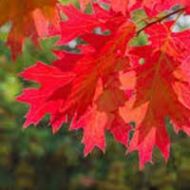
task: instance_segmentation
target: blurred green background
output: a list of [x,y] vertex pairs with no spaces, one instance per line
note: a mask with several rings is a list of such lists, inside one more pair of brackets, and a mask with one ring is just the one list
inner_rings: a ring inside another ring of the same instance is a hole
[[[9,25],[0,28],[0,190],[190,190],[190,138],[188,138],[181,132],[177,137],[172,131],[168,121],[168,126],[173,144],[172,145],[170,159],[166,165],[157,149],[153,155],[154,165],[147,165],[143,171],[139,171],[138,164],[138,158],[136,153],[126,156],[126,151],[122,145],[116,144],[111,136],[107,135],[107,149],[104,155],[98,150],[93,151],[88,157],[84,158],[83,153],[83,146],[80,141],[82,135],[81,131],[77,132],[68,132],[68,125],[63,126],[59,133],[53,135],[48,124],[48,118],[46,118],[36,127],[32,126],[27,129],[22,129],[22,125],[24,121],[24,116],[27,110],[27,106],[16,102],[16,97],[24,87],[34,85],[20,79],[18,73],[25,68],[33,64],[39,59],[47,64],[52,62],[55,58],[51,52],[55,45],[56,38],[46,39],[42,41],[39,48],[34,47],[32,43],[28,40],[26,41],[22,55],[14,62],[11,61],[10,52],[5,43]],[[142,36],[134,43],[143,44],[144,37]]]

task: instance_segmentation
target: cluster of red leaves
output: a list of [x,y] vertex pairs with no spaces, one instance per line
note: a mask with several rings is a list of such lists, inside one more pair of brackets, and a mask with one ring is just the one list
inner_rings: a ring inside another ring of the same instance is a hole
[[11,29],[10,33],[8,37],[7,43],[10,47],[12,51],[12,54],[13,58],[17,58],[15,57],[20,53],[22,49],[22,45],[26,37],[30,37],[36,45],[38,42],[38,37],[42,37],[48,34],[48,26],[50,21],[54,26],[58,26],[58,22],[59,18],[58,13],[56,9],[56,6],[57,0],[10,0],[0,0],[0,26],[8,22],[11,22]]
[[[152,160],[152,151],[155,146],[160,150],[167,161],[169,155],[170,143],[165,122],[166,118],[170,118],[173,127],[176,132],[183,131],[190,135],[190,73],[189,69],[190,41],[190,30],[186,30],[178,32],[172,31],[175,24],[175,17],[170,18],[170,22],[157,16],[160,11],[171,16],[172,7],[176,6],[175,13],[183,14],[188,14],[190,7],[187,0],[143,0],[139,1],[135,0],[100,0],[99,5],[87,0],[81,0],[81,6],[84,11],[87,4],[90,2],[93,10],[91,14],[87,14],[71,5],[59,7],[59,10],[66,15],[66,19],[60,22],[60,30],[51,27],[50,35],[60,35],[59,44],[63,45],[74,39],[79,38],[82,43],[78,44],[75,52],[60,51],[56,51],[57,59],[50,66],[40,62],[22,72],[22,77],[26,80],[34,81],[40,84],[40,88],[31,88],[25,89],[23,94],[17,99],[30,105],[30,109],[26,116],[26,121],[24,125],[26,127],[32,124],[37,125],[47,112],[50,116],[50,122],[53,132],[57,132],[60,128],[62,123],[71,121],[70,129],[73,130],[83,128],[83,137],[82,141],[85,145],[84,154],[87,155],[95,146],[104,151],[106,146],[105,139],[105,132],[110,132],[116,140],[126,146],[128,152],[139,151],[140,167]],[[149,20],[153,19],[153,22],[149,22],[143,29],[144,33],[148,36],[148,43],[143,46],[132,46],[132,40],[138,35],[139,31],[131,18],[131,12],[137,9],[143,9],[148,16]],[[130,126],[130,122],[135,122],[135,127]],[[160,22],[155,22],[156,18]]]

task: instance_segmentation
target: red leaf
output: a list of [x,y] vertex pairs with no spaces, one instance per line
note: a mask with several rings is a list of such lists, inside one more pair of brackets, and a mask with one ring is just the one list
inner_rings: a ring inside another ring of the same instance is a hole
[[[139,152],[140,163],[140,167],[143,167],[145,163],[151,160],[153,148],[156,145],[160,150],[167,161],[169,154],[169,147],[170,145],[165,126],[165,121],[166,117],[170,117],[172,122],[174,123],[177,129],[189,133],[188,127],[190,124],[190,111],[184,103],[185,102],[180,101],[180,97],[184,93],[190,94],[189,77],[185,77],[187,72],[183,69],[181,60],[187,55],[189,48],[190,42],[186,32],[176,33],[171,33],[169,26],[172,24],[168,23],[169,24],[158,24],[147,30],[147,32],[150,37],[152,44],[145,47],[134,48],[132,52],[134,54],[139,58],[136,59],[144,59],[144,64],[137,66],[135,70],[137,75],[136,84],[136,95],[134,104],[131,110],[134,115],[141,111],[140,107],[144,106],[144,114],[143,118],[134,118],[138,125],[136,128],[134,136],[130,143],[129,152],[136,150]],[[184,78],[180,78],[175,74],[176,72]],[[186,37],[186,44],[182,43]],[[183,92],[183,88],[186,88],[186,92]],[[125,115],[123,114],[125,120],[128,120],[128,118],[125,119]],[[131,111],[128,107],[127,111]],[[135,64],[138,61],[134,60]]]
[[[67,18],[60,23],[61,30],[52,27],[50,33],[53,35],[60,35],[60,39],[58,44],[67,44],[68,42],[77,38],[81,43],[77,44],[75,50],[71,52],[61,51],[54,51],[58,58],[50,66],[40,63],[26,70],[22,73],[22,77],[27,80],[33,81],[39,84],[39,88],[26,89],[18,99],[29,104],[31,108],[26,116],[26,121],[25,126],[32,124],[37,124],[45,114],[50,114],[50,122],[53,132],[57,132],[60,128],[62,123],[67,121],[71,121],[71,125],[70,129],[83,129],[84,154],[86,155],[96,147],[104,151],[106,146],[105,133],[109,132],[113,135],[114,139],[128,148],[128,152],[138,151],[141,169],[148,162],[152,162],[152,154],[154,147],[158,147],[166,161],[169,157],[170,141],[165,120],[169,118],[176,132],[183,131],[190,135],[190,72],[189,67],[190,31],[173,32],[172,27],[176,22],[175,18],[170,16],[176,13],[180,13],[185,10],[188,14],[189,4],[184,0],[162,0],[154,1],[150,0],[132,1],[100,0],[97,5],[92,3],[92,13],[88,14],[81,11],[71,5],[67,6],[60,6],[59,9]],[[151,18],[147,20],[145,27],[135,32],[135,25],[132,21],[130,14],[135,9],[144,9]],[[133,46],[133,39],[143,30],[148,38],[148,44],[141,46]],[[160,13],[166,11],[179,4],[180,9],[170,13]],[[81,1],[82,11],[90,1]],[[106,3],[111,9],[106,9],[102,8],[101,3]],[[135,127],[132,128],[128,123],[135,122]],[[132,129],[134,133],[129,139],[129,133]],[[173,21],[164,22],[168,17]]]
[[[81,13],[72,6],[63,8],[68,16],[68,20],[64,22],[65,29],[63,34],[70,39],[80,35],[88,43],[85,48],[79,45],[80,54],[76,54],[63,52],[55,52],[59,58],[52,64],[55,66],[46,66],[43,64],[38,64],[25,71],[22,75],[25,79],[34,81],[39,83],[41,87],[39,89],[29,90],[30,96],[26,90],[19,100],[26,102],[31,105],[31,109],[26,116],[26,125],[33,123],[36,124],[43,117],[45,113],[49,113],[52,118],[51,120],[52,128],[54,132],[58,130],[62,122],[64,122],[66,117],[70,119],[75,115],[71,128],[74,129],[83,128],[84,132],[83,141],[85,145],[85,153],[86,155],[96,146],[103,150],[105,147],[105,130],[110,131],[114,136],[116,140],[128,146],[128,135],[130,128],[122,119],[119,114],[119,107],[123,106],[128,98],[125,94],[124,90],[120,89],[121,85],[119,76],[120,71],[124,70],[129,67],[129,60],[126,55],[127,47],[126,45],[134,34],[135,28],[133,24],[126,20],[126,17],[108,12],[97,7],[95,16]],[[92,31],[97,27],[102,27],[106,30],[112,30],[108,36],[96,34]],[[71,23],[78,22],[80,23],[74,25],[75,29],[70,30]],[[80,14],[79,21],[73,19]],[[94,19],[99,15],[100,20]],[[68,10],[72,9],[72,15]],[[101,86],[99,83],[101,80]]]
[[69,6],[60,6],[60,10],[64,12],[64,13],[68,18],[60,23],[61,32],[55,28],[53,26],[50,30],[50,35],[60,35],[61,39],[60,39],[58,44],[65,44],[74,39],[78,37],[82,36],[86,34],[92,34],[94,30],[98,27],[108,31],[109,29],[112,30],[123,23],[125,18],[114,13],[103,9],[100,6],[96,5],[93,6],[93,10],[94,10],[93,14],[87,14],[82,12],[76,8],[72,5],[67,5]]

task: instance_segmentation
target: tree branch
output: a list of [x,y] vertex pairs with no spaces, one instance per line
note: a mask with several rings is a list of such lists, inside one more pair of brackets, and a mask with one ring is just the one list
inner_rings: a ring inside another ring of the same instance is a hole
[[147,28],[151,26],[164,20],[170,17],[171,16],[176,14],[179,13],[183,12],[185,9],[186,8],[182,8],[178,9],[164,16],[153,21],[149,23],[145,26],[138,30],[136,33],[137,36],[143,31]]

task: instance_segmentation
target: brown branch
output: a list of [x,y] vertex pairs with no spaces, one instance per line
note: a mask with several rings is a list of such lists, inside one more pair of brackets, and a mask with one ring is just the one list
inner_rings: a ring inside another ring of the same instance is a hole
[[182,13],[185,9],[186,8],[182,8],[178,9],[162,17],[157,19],[158,20],[155,20],[149,23],[145,26],[138,30],[136,33],[137,36],[143,31],[147,28],[151,26],[164,20],[168,18],[173,15],[177,14],[178,13]]

